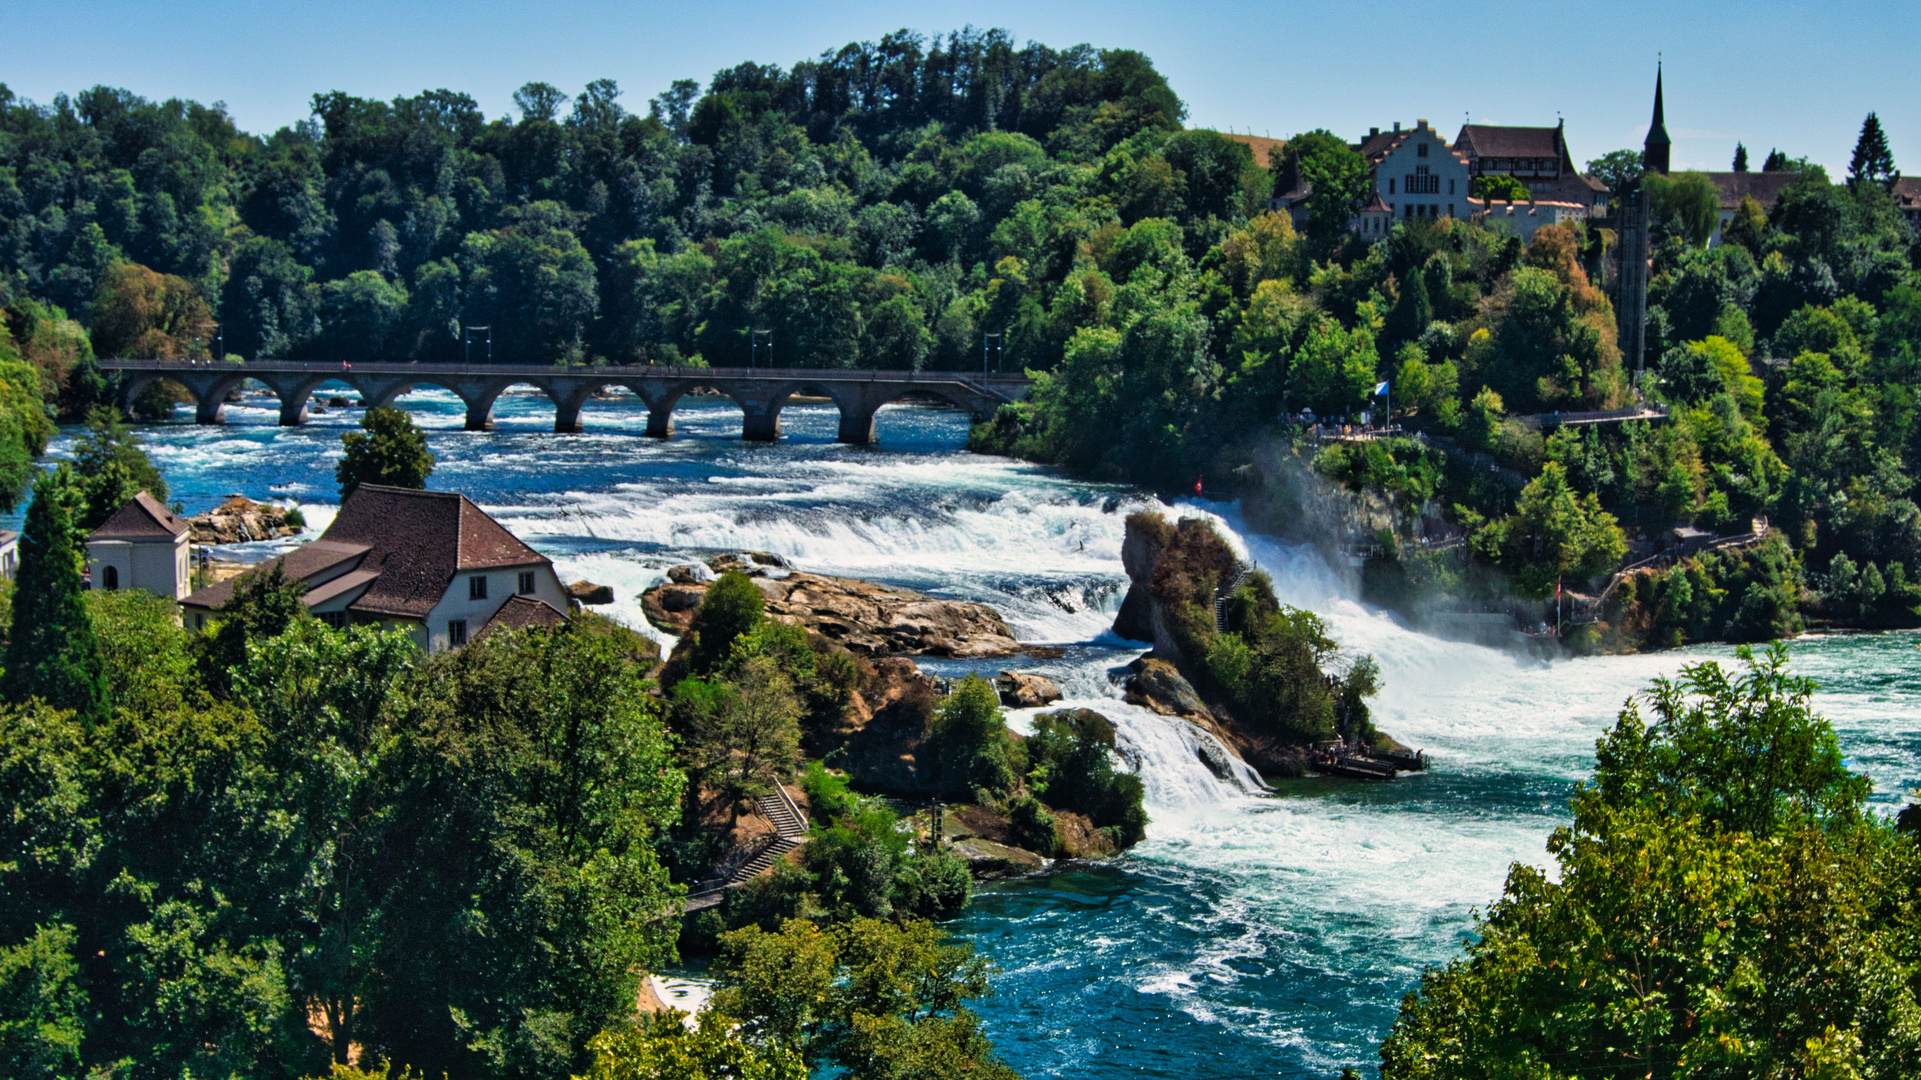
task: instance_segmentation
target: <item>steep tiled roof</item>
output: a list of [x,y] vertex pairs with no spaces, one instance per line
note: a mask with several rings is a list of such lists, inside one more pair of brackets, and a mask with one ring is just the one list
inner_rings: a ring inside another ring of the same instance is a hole
[[[323,538],[308,543],[232,578],[215,583],[195,592],[181,601],[183,606],[217,609],[229,602],[240,583],[278,564],[289,580],[306,580],[338,566],[342,563],[356,560],[371,549],[365,544],[347,544]],[[311,594],[303,598],[310,603],[314,602]]]
[[566,622],[566,615],[547,603],[526,596],[516,595],[509,598],[474,636],[475,641],[497,631],[526,629],[533,627],[551,628]]
[[372,548],[361,568],[379,570],[379,578],[351,608],[356,611],[416,618],[425,616],[442,597],[455,574],[463,570],[543,563],[547,561],[459,494],[421,491],[367,484],[359,486],[348,498],[322,538],[364,544]]
[[1392,207],[1387,204],[1381,194],[1376,190],[1369,203],[1361,209],[1360,213],[1392,213]]
[[1354,148],[1361,156],[1371,162],[1378,162],[1380,158],[1389,152],[1409,135],[1413,133],[1413,128],[1404,130],[1373,131]]
[[[457,573],[470,570],[543,564],[549,562],[461,495],[364,484],[354,490],[322,537],[254,570],[249,575],[278,563],[289,578],[307,580],[350,561],[352,584],[335,586],[335,578],[323,583],[306,599],[313,604],[368,583],[349,610],[375,615],[422,619],[443,596]],[[183,601],[185,605],[216,609],[230,601],[237,578],[196,592]]]
[[1921,208],[1921,178],[1913,177],[1904,177],[1897,181],[1892,193],[1897,207],[1905,212],[1912,211]]
[[1455,143],[1457,148],[1473,156],[1504,158],[1516,157],[1553,158],[1562,156],[1557,136],[1559,129],[1552,127],[1516,127],[1466,124],[1461,128]]
[[1719,191],[1721,208],[1736,209],[1744,197],[1751,196],[1765,209],[1772,207],[1783,190],[1800,178],[1801,173],[1790,171],[1770,172],[1711,172],[1706,174]]
[[137,494],[90,534],[89,540],[119,540],[132,541],[155,540],[173,540],[189,531],[187,523],[175,515],[146,491]]

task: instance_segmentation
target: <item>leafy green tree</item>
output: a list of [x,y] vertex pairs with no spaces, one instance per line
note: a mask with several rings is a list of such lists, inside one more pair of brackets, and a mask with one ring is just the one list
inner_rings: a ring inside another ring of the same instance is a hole
[[828,1063],[857,1076],[896,1080],[957,1076],[1010,1080],[1018,1075],[998,1060],[977,1016],[964,1003],[988,992],[988,965],[964,945],[946,945],[943,933],[924,920],[897,924],[871,919],[858,919],[824,930],[805,920],[788,920],[776,934],[751,926],[722,935],[722,955],[714,968],[721,984],[710,1008],[741,1025],[741,1034],[748,1042],[800,1055],[811,1069]]
[[770,783],[791,772],[799,759],[801,705],[792,682],[772,656],[752,656],[729,668],[727,682],[682,681],[674,690],[675,711],[685,716],[690,747],[697,756],[703,777],[725,791],[736,816],[742,801],[771,791]]
[[142,490],[164,504],[169,494],[168,484],[116,409],[100,407],[87,414],[87,433],[74,441],[72,451],[83,501],[75,527],[85,530],[97,528]]
[[251,359],[283,358],[292,354],[318,333],[319,326],[309,291],[313,270],[297,261],[288,243],[272,236],[259,236],[244,241],[236,250],[221,301],[225,349]]
[[33,459],[44,453],[54,429],[42,398],[43,381],[51,374],[24,359],[12,334],[7,330],[5,318],[0,318],[0,508],[10,512],[16,507],[32,485],[36,471]]
[[1276,190],[1291,186],[1289,181],[1298,180],[1309,186],[1307,235],[1323,250],[1331,249],[1346,233],[1351,219],[1364,203],[1371,183],[1371,174],[1366,161],[1342,139],[1324,130],[1317,129],[1296,136],[1288,141],[1276,181]]
[[1525,596],[1547,596],[1563,578],[1583,580],[1616,566],[1626,549],[1625,537],[1613,516],[1602,509],[1597,495],[1577,493],[1569,484],[1564,466],[1549,461],[1520,494],[1514,515],[1488,523],[1472,536],[1475,549],[1513,574],[1515,590]]
[[741,1036],[719,1013],[705,1009],[698,1017],[698,1028],[690,1031],[678,1013],[657,1014],[601,1034],[593,1043],[594,1064],[581,1080],[755,1080],[806,1080],[807,1070],[798,1055],[779,1047],[758,1047]]
[[1098,827],[1108,830],[1116,848],[1127,848],[1144,837],[1148,818],[1143,805],[1143,788],[1139,776],[1115,771],[1112,758],[1116,738],[1111,722],[1093,711],[1077,710],[1041,715],[1034,720],[1034,732],[1027,742],[1030,787],[1052,806],[1084,814]]
[[381,940],[380,903],[389,880],[365,871],[375,865],[388,799],[387,757],[396,745],[384,722],[400,681],[418,660],[418,651],[405,631],[358,626],[335,631],[310,618],[290,621],[281,633],[253,642],[240,665],[229,672],[236,696],[257,717],[272,748],[265,760],[276,776],[276,805],[292,825],[280,840],[274,868],[286,888],[278,900],[293,911],[306,945],[285,957],[292,985],[319,1008],[333,1062],[346,1063],[361,1028],[360,1003],[375,983],[369,947]]
[[1462,958],[1427,973],[1382,1049],[1385,1078],[1520,1075],[1697,1075],[1712,1071],[1875,1077],[1904,1075],[1921,1046],[1921,1014],[1900,959],[1908,939],[1900,902],[1918,865],[1915,846],[1866,810],[1867,779],[1848,773],[1829,726],[1809,707],[1814,685],[1789,673],[1783,647],[1761,657],[1739,650],[1741,669],[1731,672],[1712,662],[1685,666],[1679,681],[1659,681],[1645,700],[1653,719],[1633,700],[1598,746],[1595,779],[1574,797],[1574,824],[1549,840],[1556,874],[1517,864]]
[[505,362],[536,363],[584,360],[585,334],[601,303],[593,260],[573,230],[574,215],[559,202],[541,201],[503,210],[503,228],[470,234],[462,246],[460,259],[465,277],[466,322],[494,326],[495,353]]
[[318,306],[319,334],[309,349],[318,358],[351,362],[394,358],[397,346],[409,344],[397,340],[407,317],[408,294],[405,288],[373,270],[360,270],[342,279],[320,285]]
[[71,926],[37,927],[31,936],[17,945],[0,947],[0,1063],[9,1075],[26,1080],[52,1080],[81,1074],[81,1048],[86,1026],[86,996],[78,980],[78,966],[72,954],[76,936]]
[[1718,225],[1719,191],[1704,173],[1685,172],[1666,175],[1650,175],[1643,182],[1647,191],[1651,220],[1664,235],[1677,237],[1695,246],[1705,245]]
[[22,704],[37,698],[56,708],[72,710],[84,723],[105,723],[110,707],[97,638],[82,598],[81,564],[83,555],[71,514],[79,500],[70,469],[63,466],[44,474],[36,484],[19,543],[21,556],[12,601],[12,615],[1,687],[8,702]]
[[676,817],[684,785],[646,675],[619,638],[577,621],[556,629],[493,634],[465,648],[422,659],[402,681],[392,714],[391,791],[383,815],[392,822],[372,848],[375,863],[359,872],[380,874],[377,938],[352,943],[376,977],[359,1000],[353,1031],[366,1049],[428,1070],[492,1077],[546,1077],[585,1069],[592,1037],[632,1015],[640,973],[672,962],[679,898],[656,854],[661,833]]
[[1606,153],[1599,158],[1586,162],[1586,172],[1607,186],[1610,193],[1618,197],[1622,194],[1628,184],[1640,178],[1644,170],[1643,151],[1634,149],[1620,149]]
[[763,618],[765,598],[750,578],[737,571],[728,571],[720,576],[706,591],[690,622],[688,630],[675,649],[663,681],[671,684],[686,676],[703,676],[719,667],[731,654],[736,640],[759,625]]
[[1888,141],[1876,114],[1871,111],[1864,121],[1851,158],[1848,176],[1848,186],[1853,189],[1863,181],[1877,184],[1890,191],[1900,178]]
[[981,790],[995,797],[1012,791],[1018,781],[1008,755],[1008,735],[994,686],[975,674],[956,684],[937,709],[926,752],[932,759],[927,778],[941,790],[961,796]]
[[[1526,185],[1510,174],[1497,173],[1474,177],[1470,186],[1470,195],[1477,199],[1513,202],[1532,201],[1533,195]],[[1592,171],[1595,163],[1589,163]]]
[[1406,275],[1394,307],[1388,318],[1387,330],[1391,339],[1401,341],[1417,340],[1433,319],[1433,310],[1425,280],[1425,274],[1413,272]]
[[207,356],[216,325],[209,307],[188,280],[155,271],[136,263],[124,262],[111,267],[101,279],[92,301],[91,335],[95,351],[104,356],[170,359]]
[[246,573],[237,578],[230,600],[216,611],[216,620],[200,641],[198,662],[207,686],[222,697],[231,691],[232,676],[245,664],[252,648],[284,633],[297,623],[310,619],[301,597],[306,588],[304,582],[286,577],[282,565],[276,561],[265,569]]
[[343,456],[335,470],[343,501],[363,482],[416,489],[423,488],[435,465],[435,457],[428,449],[425,435],[404,410],[388,407],[376,407],[367,409],[361,421],[361,431],[342,434]]
[[1748,152],[1744,144],[1738,142],[1734,155],[1731,167],[1732,171],[1742,173],[1749,171],[1749,157]]

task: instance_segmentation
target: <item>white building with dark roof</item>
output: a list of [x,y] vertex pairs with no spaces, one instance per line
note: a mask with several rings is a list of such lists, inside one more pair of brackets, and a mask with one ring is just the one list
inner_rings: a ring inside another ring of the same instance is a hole
[[178,600],[188,594],[190,526],[143,490],[88,535],[85,543],[91,588],[106,590],[141,589]]
[[1387,133],[1375,127],[1356,149],[1371,165],[1373,180],[1373,197],[1354,223],[1356,230],[1368,235],[1370,227],[1380,231],[1379,209],[1385,205],[1390,219],[1409,220],[1419,218],[1466,217],[1471,174],[1465,157],[1452,148],[1423,118],[1412,128],[1403,129],[1398,123]]
[[19,557],[18,543],[20,534],[14,531],[0,530],[0,580],[12,581],[18,571]]
[[238,583],[278,565],[287,578],[306,584],[302,601],[315,616],[331,625],[370,624],[407,628],[423,651],[436,652],[460,646],[496,629],[556,625],[567,617],[568,600],[549,559],[526,545],[462,495],[365,484],[348,496],[332,523],[319,538],[236,578],[204,588],[181,601],[192,628],[201,629],[232,597]]

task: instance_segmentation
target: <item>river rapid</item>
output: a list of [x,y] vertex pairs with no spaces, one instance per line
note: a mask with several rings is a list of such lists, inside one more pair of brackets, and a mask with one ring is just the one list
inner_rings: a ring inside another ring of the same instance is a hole
[[[951,411],[891,406],[880,414],[878,447],[838,446],[830,407],[789,406],[778,445],[743,444],[737,408],[695,399],[682,404],[673,441],[645,439],[646,410],[629,394],[588,404],[583,434],[553,435],[551,404],[533,392],[502,395],[493,433],[465,433],[457,398],[425,389],[400,400],[428,430],[439,463],[429,486],[463,492],[556,562],[563,577],[613,585],[615,616],[644,627],[635,598],[673,565],[728,549],[774,551],[810,571],[869,578],[996,606],[1023,641],[1066,646],[1061,660],[999,662],[1049,674],[1070,697],[1115,721],[1125,757],[1143,776],[1152,820],[1147,840],[1123,858],[987,888],[953,928],[999,966],[995,995],[980,1006],[1004,1058],[1027,1077],[1334,1077],[1345,1064],[1372,1070],[1379,1042],[1423,967],[1450,959],[1514,861],[1546,865],[1544,843],[1591,767],[1593,744],[1627,696],[1689,661],[1726,656],[1724,648],[1547,663],[1425,636],[1364,605],[1313,551],[1247,532],[1232,505],[1195,501],[1169,506],[1134,488],[1078,482],[1051,470],[965,452],[966,417]],[[1118,560],[1125,514],[1140,508],[1210,516],[1273,578],[1281,600],[1322,614],[1343,646],[1379,659],[1386,684],[1374,707],[1378,726],[1431,756],[1432,771],[1380,785],[1310,779],[1263,792],[1249,776],[1217,779],[1201,762],[1193,729],[1120,702],[1115,674],[1143,650],[1108,629],[1127,581]],[[226,427],[154,424],[140,430],[186,511],[201,513],[230,493],[300,502],[315,529],[332,517],[340,433],[358,422],[359,410],[333,409],[303,428],[277,428],[271,397],[228,405]],[[1921,781],[1921,638],[1889,634],[1804,639],[1793,646],[1794,667],[1822,681],[1821,701],[1854,765],[1873,777],[1877,806],[1890,814]],[[975,665],[931,661],[926,666],[954,674]]]

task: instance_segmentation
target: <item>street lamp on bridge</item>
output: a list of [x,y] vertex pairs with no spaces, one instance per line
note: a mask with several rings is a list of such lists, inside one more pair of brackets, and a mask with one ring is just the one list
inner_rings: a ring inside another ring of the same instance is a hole
[[990,354],[993,361],[993,369],[995,373],[1000,373],[1002,367],[1001,360],[1005,331],[983,333],[983,376],[987,377]]
[[463,327],[463,358],[465,362],[471,363],[471,335],[476,332],[484,332],[484,341],[486,348],[486,362],[491,365],[492,361],[491,344],[491,325],[486,325]]
[[773,364],[773,349],[772,328],[751,330],[750,370],[755,368],[762,349],[764,349],[768,362],[767,366],[771,368]]

